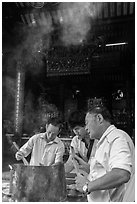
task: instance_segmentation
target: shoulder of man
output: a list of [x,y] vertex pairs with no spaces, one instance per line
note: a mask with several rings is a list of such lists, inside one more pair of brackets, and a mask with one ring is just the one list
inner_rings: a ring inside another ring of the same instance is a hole
[[64,145],[63,141],[60,139],[62,138],[56,137],[55,140],[56,143],[60,143]]
[[113,130],[113,131],[110,132],[107,136],[108,141],[111,143],[115,140],[118,139],[122,139],[127,140],[125,139],[130,138],[128,134],[124,131],[120,129],[117,129],[116,126]]
[[79,140],[77,135],[76,135],[72,138],[72,142],[77,142]]
[[36,134],[29,138],[32,140],[36,140],[40,138],[44,138],[45,133],[40,133]]

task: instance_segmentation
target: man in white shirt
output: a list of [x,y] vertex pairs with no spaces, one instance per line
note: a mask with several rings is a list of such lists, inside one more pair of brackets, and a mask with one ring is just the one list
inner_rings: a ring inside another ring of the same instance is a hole
[[[89,170],[90,166],[88,163],[89,160],[91,156],[92,147],[94,142],[94,140],[90,140],[90,139],[89,135],[85,129],[85,119],[86,113],[82,111],[77,110],[77,111],[72,112],[68,120],[70,128],[72,129],[76,136],[74,136],[71,142],[71,145],[69,146],[73,147],[75,154],[75,159],[78,163],[78,165],[79,169],[83,170],[89,173]],[[73,159],[70,150],[70,155],[66,163],[65,164],[65,172],[68,173],[72,171],[75,172],[73,163]]]
[[111,124],[112,122],[111,114],[105,106],[102,105],[98,106],[92,106],[88,111],[86,115],[86,128],[90,135],[90,137],[98,140],[96,147],[96,151],[94,156],[90,162],[90,172],[87,178],[81,175],[77,176],[76,181],[76,185],[78,190],[87,194],[88,202],[122,202],[125,194],[128,183],[134,174],[135,170],[134,165],[134,145],[131,139],[127,133],[121,130],[116,128],[115,126]]
[[15,156],[17,160],[21,160],[24,157],[26,157],[31,153],[30,165],[38,166],[42,165],[47,166],[53,165],[61,162],[62,164],[63,160],[64,151],[65,151],[64,145],[60,138],[57,137],[59,133],[60,126],[60,122],[57,118],[53,118],[46,127],[46,129],[47,129],[45,133],[40,133],[33,136],[24,144],[16,154]]

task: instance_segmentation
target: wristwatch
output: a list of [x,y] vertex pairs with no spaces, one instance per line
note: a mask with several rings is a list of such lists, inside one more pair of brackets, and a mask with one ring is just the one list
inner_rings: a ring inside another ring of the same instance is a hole
[[85,194],[89,194],[88,189],[88,183],[87,181],[83,187],[83,190]]

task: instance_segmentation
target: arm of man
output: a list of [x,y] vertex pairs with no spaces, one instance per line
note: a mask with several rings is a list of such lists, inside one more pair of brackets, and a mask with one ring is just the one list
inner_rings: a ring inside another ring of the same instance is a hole
[[82,169],[88,173],[90,172],[90,165],[81,158],[79,156],[75,155],[75,159],[79,162],[79,168]]
[[[70,147],[73,147],[75,154],[78,154],[79,153],[78,148],[78,136],[74,136],[71,142]],[[71,150],[70,148],[70,152],[71,154]]]
[[103,176],[91,182],[89,182],[89,184],[88,188],[89,192],[92,192],[98,190],[105,190],[115,188],[129,181],[130,177],[130,173],[127,171],[123,169],[121,169],[115,168],[114,170],[113,168],[111,172],[109,172]]
[[63,161],[63,156],[65,152],[65,148],[63,143],[62,141],[59,145],[59,148],[58,146],[57,151],[55,157],[55,163],[54,164],[58,163],[62,163]]
[[72,160],[72,156],[70,154],[69,157],[67,161],[64,166],[65,166],[65,172],[67,173],[71,172],[74,168],[74,166]]
[[123,169],[112,169],[112,171],[97,179],[93,181],[89,182],[86,178],[81,175],[78,175],[76,178],[76,182],[77,190],[83,192],[83,186],[87,181],[88,183],[88,192],[91,192],[99,190],[105,190],[115,188],[123,184],[124,183],[128,182],[128,181],[130,178],[130,173],[127,171]]
[[[95,191],[98,190],[103,190],[115,188],[129,181],[132,164],[131,153],[128,145],[125,139],[123,138],[117,138],[113,143],[111,149],[109,161],[109,166],[111,170],[104,175],[98,178],[93,181],[89,182],[88,188],[89,192]],[[78,176],[76,180],[77,188],[80,190],[82,190],[83,182],[83,178],[79,176],[79,179]]]
[[35,136],[32,136],[19,150],[16,154],[16,159],[19,160],[23,157],[26,157],[31,153],[34,143]]
[[[74,168],[73,162],[72,159],[71,150],[70,148],[69,156],[69,157],[66,163],[65,164],[65,172],[67,173],[71,172]],[[71,148],[72,146],[74,150],[74,153],[78,153],[78,148],[77,147],[78,145],[77,140],[77,136],[74,136],[71,142],[70,147]]]

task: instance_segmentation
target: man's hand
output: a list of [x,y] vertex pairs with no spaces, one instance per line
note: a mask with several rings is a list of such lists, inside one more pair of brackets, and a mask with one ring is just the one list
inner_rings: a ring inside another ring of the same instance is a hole
[[80,174],[78,174],[76,178],[75,176],[76,189],[81,192],[83,193],[83,187],[88,180],[87,181],[87,177],[83,176]]
[[23,153],[20,151],[18,151],[15,155],[16,159],[19,160],[23,159],[24,157]]
[[79,168],[84,170],[85,172],[89,173],[90,171],[90,165],[78,156],[76,155],[75,154],[75,158],[79,163]]

